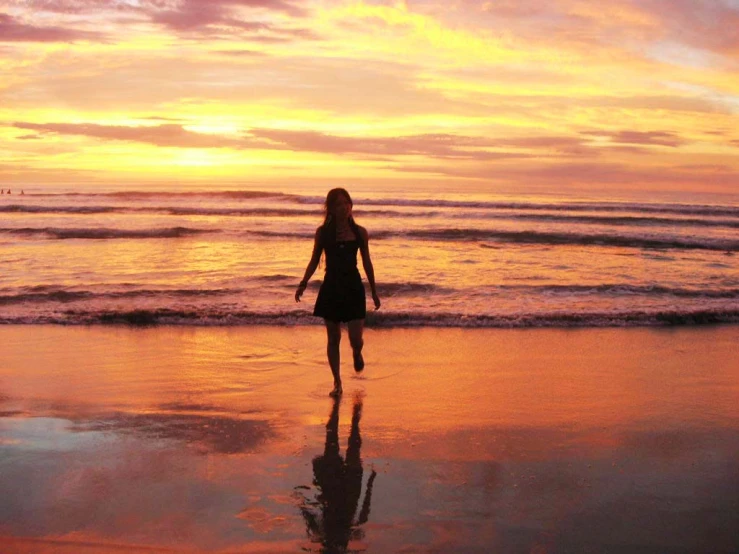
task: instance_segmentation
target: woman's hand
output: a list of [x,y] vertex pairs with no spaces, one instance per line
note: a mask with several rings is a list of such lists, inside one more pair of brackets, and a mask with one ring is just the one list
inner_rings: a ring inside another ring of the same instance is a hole
[[381,304],[380,300],[378,296],[374,291],[372,294],[372,296],[375,306],[375,310],[377,310],[380,308]]
[[295,294],[295,301],[300,303],[300,299],[305,290],[307,285],[300,283],[298,287]]

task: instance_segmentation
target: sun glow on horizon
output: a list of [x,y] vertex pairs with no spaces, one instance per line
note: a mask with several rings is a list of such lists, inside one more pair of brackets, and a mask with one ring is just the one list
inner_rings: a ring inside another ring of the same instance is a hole
[[299,178],[307,183],[331,179],[386,179],[417,184],[446,178],[462,181],[477,189],[578,186],[605,189],[618,186],[734,192],[739,184],[739,79],[739,42],[733,30],[739,22],[739,6],[726,0],[694,5],[614,0],[602,7],[571,0],[549,6],[536,2],[387,2],[355,1],[261,2],[252,7],[219,0],[205,4],[189,0],[124,2],[80,2],[73,14],[61,4],[0,0],[0,181],[11,183],[68,181],[72,172],[81,180],[141,179],[179,181],[202,178],[208,170],[213,183],[236,182],[245,175],[275,183]]

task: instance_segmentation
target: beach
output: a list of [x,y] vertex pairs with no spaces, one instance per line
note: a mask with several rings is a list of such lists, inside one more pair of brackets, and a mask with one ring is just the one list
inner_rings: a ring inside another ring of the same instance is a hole
[[700,1],[536,2],[218,0],[0,1],[0,554],[283,554],[739,554],[739,35],[739,0]]
[[5,325],[0,327],[0,538],[5,553],[139,552],[486,552],[727,553],[739,550],[739,434],[738,326],[555,329],[371,328],[365,332],[366,371],[354,376],[347,336],[342,341],[344,395],[337,404],[328,395],[332,380],[325,360],[325,331],[319,326],[179,327]]

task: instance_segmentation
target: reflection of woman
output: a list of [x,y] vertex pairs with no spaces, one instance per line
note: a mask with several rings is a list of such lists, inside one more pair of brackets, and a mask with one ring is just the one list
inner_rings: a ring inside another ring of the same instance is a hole
[[[345,459],[341,457],[339,450],[338,428],[339,424],[339,400],[335,398],[330,417],[326,427],[326,438],[324,454],[313,459],[314,484],[319,489],[314,502],[305,498],[300,508],[306,523],[308,533],[313,540],[322,544],[324,553],[346,553],[350,540],[363,538],[363,533],[359,526],[365,523],[369,516],[372,489],[376,473],[373,469],[368,480],[364,500],[355,523],[355,514],[359,505],[363,475],[362,461],[360,456],[361,440],[359,425],[362,409],[361,398],[357,397],[354,404],[350,434]],[[321,513],[314,513],[312,507],[317,507]]]
[[313,314],[324,319],[327,332],[327,354],[334,381],[332,396],[338,396],[343,392],[340,371],[340,355],[341,323],[346,322],[353,353],[354,369],[359,372],[365,367],[362,355],[364,318],[366,314],[366,304],[364,287],[357,266],[357,252],[361,253],[362,264],[369,283],[375,308],[381,307],[376,291],[373,267],[369,252],[369,238],[366,229],[356,224],[352,216],[353,204],[348,192],[340,187],[329,191],[325,203],[325,222],[316,232],[312,255],[295,295],[295,300],[299,302],[309,280],[317,268],[323,251],[326,256],[326,273],[317,298]]

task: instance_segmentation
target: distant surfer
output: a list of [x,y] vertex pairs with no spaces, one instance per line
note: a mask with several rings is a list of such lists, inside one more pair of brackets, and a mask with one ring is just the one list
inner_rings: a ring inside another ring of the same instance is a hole
[[340,357],[341,323],[346,321],[352,350],[355,371],[360,372],[365,368],[362,354],[364,321],[366,316],[366,301],[364,285],[357,267],[357,252],[361,253],[362,264],[370,286],[375,309],[379,309],[381,303],[376,291],[374,272],[369,250],[369,237],[366,229],[356,224],[352,216],[353,203],[348,192],[342,188],[336,188],[329,191],[324,204],[325,214],[323,225],[316,230],[312,255],[295,295],[295,299],[298,303],[306,289],[309,280],[318,267],[321,255],[325,251],[325,275],[316,300],[313,315],[323,318],[327,332],[327,356],[335,384],[329,395],[336,397],[343,393],[340,371]]

